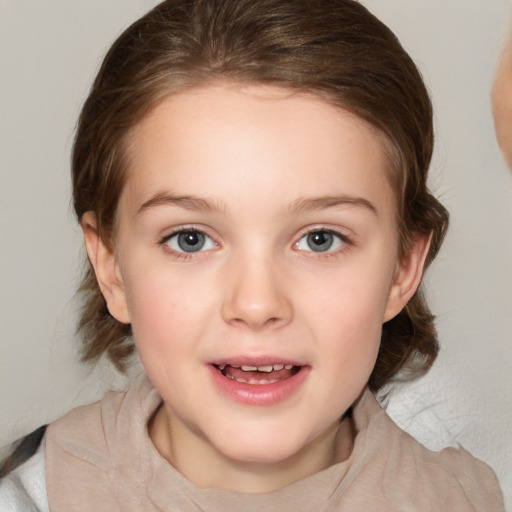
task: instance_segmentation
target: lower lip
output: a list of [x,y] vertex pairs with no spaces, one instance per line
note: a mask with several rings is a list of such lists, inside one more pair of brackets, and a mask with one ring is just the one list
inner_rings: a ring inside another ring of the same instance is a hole
[[274,383],[268,384],[253,385],[245,383],[240,383],[226,377],[213,366],[211,364],[210,369],[214,383],[222,394],[237,402],[248,405],[265,406],[275,405],[285,400],[295,393],[305,381],[309,373],[309,367],[302,367],[296,374],[289,378]]

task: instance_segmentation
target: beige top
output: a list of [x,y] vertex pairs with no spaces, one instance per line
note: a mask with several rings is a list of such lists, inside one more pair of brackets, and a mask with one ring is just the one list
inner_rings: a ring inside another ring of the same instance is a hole
[[46,475],[49,504],[51,512],[111,512],[200,511],[207,512],[302,511],[377,512],[446,511],[455,512],[470,511],[503,512],[504,508],[501,493],[495,476],[490,468],[461,449],[448,448],[437,453],[427,450],[395,425],[367,389],[352,410],[356,435],[353,450],[349,458],[305,479],[268,494],[245,494],[215,489],[202,489],[190,482],[161,457],[148,436],[147,422],[161,402],[161,398],[143,374],[126,393],[108,393],[100,402],[75,409],[49,426],[46,436]]

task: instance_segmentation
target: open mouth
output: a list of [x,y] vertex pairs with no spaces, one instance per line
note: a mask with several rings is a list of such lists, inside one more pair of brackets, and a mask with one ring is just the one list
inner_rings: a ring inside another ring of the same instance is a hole
[[302,367],[295,365],[278,363],[277,364],[257,366],[222,364],[217,364],[213,365],[218,372],[228,379],[241,383],[255,385],[264,385],[273,384],[291,378],[300,371]]

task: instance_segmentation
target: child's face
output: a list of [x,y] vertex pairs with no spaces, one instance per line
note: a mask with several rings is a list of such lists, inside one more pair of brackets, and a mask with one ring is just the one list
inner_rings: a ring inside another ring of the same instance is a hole
[[[180,468],[180,453],[199,453],[207,474],[209,461],[241,461],[278,464],[292,456],[324,461],[331,448],[339,419],[361,393],[373,369],[379,347],[382,323],[395,315],[415,290],[421,273],[421,261],[398,265],[394,194],[386,176],[386,163],[380,136],[363,121],[312,96],[294,95],[282,89],[259,86],[246,87],[217,85],[171,95],[139,124],[131,140],[130,168],[119,205],[115,257],[103,247],[99,275],[111,313],[120,320],[131,323],[137,348],[147,373],[167,404],[159,414],[161,431],[172,432],[171,446],[160,443]],[[239,367],[261,367],[261,371],[246,371]]]

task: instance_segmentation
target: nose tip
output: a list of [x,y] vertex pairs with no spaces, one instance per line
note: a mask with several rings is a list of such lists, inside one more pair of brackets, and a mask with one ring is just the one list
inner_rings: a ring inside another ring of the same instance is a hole
[[266,328],[279,328],[289,323],[293,316],[292,304],[288,296],[283,276],[277,277],[275,268],[267,265],[258,268],[244,268],[233,272],[228,280],[226,296],[222,306],[222,315],[225,321],[234,326],[240,327],[245,326],[252,330],[260,330]]
[[272,314],[259,307],[257,308],[246,307],[243,311],[239,309],[235,312],[228,312],[226,316],[226,310],[224,310],[225,317],[231,325],[246,326],[250,329],[256,331],[267,327],[277,327],[282,324],[286,323],[283,316],[272,316]]

